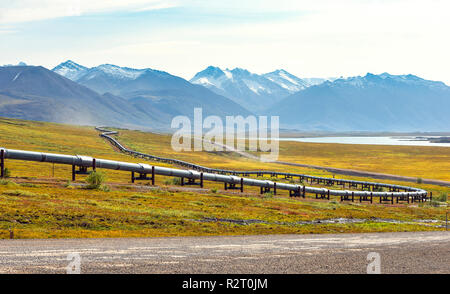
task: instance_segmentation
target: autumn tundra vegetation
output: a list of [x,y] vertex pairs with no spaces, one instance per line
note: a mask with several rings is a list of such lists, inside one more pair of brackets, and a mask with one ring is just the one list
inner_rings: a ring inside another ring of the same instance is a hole
[[[221,183],[206,182],[204,188],[181,186],[178,178],[158,176],[154,187],[145,180],[132,184],[129,173],[109,170],[99,170],[71,181],[71,167],[66,165],[6,160],[6,178],[0,181],[0,238],[9,238],[12,230],[15,238],[131,237],[206,235],[272,234],[279,233],[328,233],[443,230],[450,187],[425,184],[420,180],[415,183],[385,180],[381,182],[405,185],[411,185],[433,192],[433,202],[407,204],[345,203],[336,198],[329,201],[317,200],[310,194],[305,199],[291,198],[286,191],[274,195],[270,193],[260,195],[257,187],[246,187],[244,194],[236,190],[225,192]],[[428,179],[450,181],[450,148],[438,147],[391,146],[320,144],[281,141],[280,146],[280,160],[300,163],[379,172]],[[143,162],[143,159],[135,158],[119,152],[98,134],[93,126],[79,126],[0,118],[0,147],[25,150],[87,156],[129,162]],[[261,169],[360,180],[369,180],[361,177],[334,175],[322,170],[271,163],[269,168],[265,163],[244,157],[232,152],[176,152],[171,149],[169,135],[121,129],[116,138],[128,148],[154,155],[179,159],[210,167],[239,170],[250,170]],[[144,163],[166,166],[171,165],[149,161]],[[279,178],[275,181],[294,181]]]

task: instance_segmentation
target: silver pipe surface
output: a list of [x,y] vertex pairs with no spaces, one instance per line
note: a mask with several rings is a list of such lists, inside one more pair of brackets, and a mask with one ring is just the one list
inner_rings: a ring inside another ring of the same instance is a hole
[[[47,162],[88,167],[93,167],[93,157],[77,155],[68,155],[28,151],[0,148],[4,150],[4,155],[5,159],[19,160],[41,162]],[[201,172],[193,170],[186,170],[156,166],[154,166],[154,172],[158,175],[180,177],[191,179],[200,179],[202,173],[204,180],[236,184],[240,183],[241,177],[233,175],[228,175],[205,172]],[[152,172],[152,166],[144,163],[133,163],[101,159],[95,158],[95,168],[99,168],[151,174]],[[324,188],[308,187],[300,185],[283,183],[276,183],[276,189],[284,190],[299,191],[305,187],[305,192],[310,193],[314,193],[323,195],[329,193],[335,196],[342,196],[351,195],[352,191],[340,190],[331,190]],[[420,189],[407,187],[413,192],[379,192],[353,191],[353,195],[356,196],[371,196],[375,197],[398,196],[427,196],[427,191]],[[267,180],[262,180],[246,178],[242,178],[244,185],[271,188],[275,188],[275,182]],[[400,187],[400,186],[385,184],[391,187]]]

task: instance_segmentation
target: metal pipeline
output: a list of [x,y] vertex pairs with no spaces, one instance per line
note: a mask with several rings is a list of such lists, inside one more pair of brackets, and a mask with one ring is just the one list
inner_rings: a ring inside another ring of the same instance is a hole
[[[297,177],[303,179],[307,179],[321,183],[329,183],[341,185],[346,184],[350,186],[358,185],[375,187],[380,188],[388,188],[397,192],[380,192],[358,191],[353,191],[353,196],[371,196],[378,197],[401,196],[427,196],[427,191],[413,187],[373,182],[360,181],[319,177],[302,174],[288,173],[272,171],[240,171],[217,169],[209,168],[199,165],[175,159],[160,157],[130,150],[121,145],[117,140],[110,136],[119,132],[108,130],[103,127],[96,127],[97,130],[101,132],[100,136],[106,138],[123,152],[139,157],[146,158],[168,163],[179,165],[196,170],[198,172],[204,172],[204,180],[206,173],[225,175],[239,175],[246,176],[255,175],[259,176],[268,175],[274,176]],[[340,190],[331,190],[323,188],[306,187],[306,192],[310,193],[323,194],[330,192],[330,195],[339,196],[348,196],[352,195],[352,191]],[[261,180],[250,179],[244,178],[245,185],[273,188],[274,186],[273,181],[262,181],[263,183],[256,184],[252,181],[257,181],[261,182]],[[275,188],[280,189],[297,191],[299,186],[303,190],[303,186],[281,183],[277,183]],[[233,182],[227,182],[236,184],[240,183],[240,177],[235,177]],[[398,192],[403,189],[406,192]],[[226,182],[224,177],[221,181]]]
[[[272,181],[239,177],[234,175],[228,175],[206,172],[201,172],[193,170],[186,170],[156,166],[154,166],[154,172],[158,175],[178,177],[193,179],[200,179],[202,174],[203,180],[221,182],[231,184],[240,184],[242,179],[243,185],[263,187],[273,189],[288,190],[296,192],[303,190],[307,193],[312,193],[324,195],[328,193],[334,196],[347,196],[351,195],[358,196],[387,197],[392,196],[417,196],[426,197],[428,191],[408,187],[412,192],[378,192],[358,191],[336,190],[331,190],[324,188],[309,187],[300,185],[283,183],[276,183]],[[0,148],[3,152],[4,158],[8,159],[41,162],[46,162],[87,167],[94,167],[94,158],[86,156],[76,155],[68,155],[28,151]],[[99,168],[148,174],[152,173],[152,166],[144,163],[134,163],[115,161],[95,158],[95,167]],[[392,188],[399,188],[403,186],[383,184]]]

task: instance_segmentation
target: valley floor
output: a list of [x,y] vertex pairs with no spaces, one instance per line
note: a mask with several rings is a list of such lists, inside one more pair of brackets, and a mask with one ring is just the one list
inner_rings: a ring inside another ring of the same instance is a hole
[[[11,178],[0,181],[0,239],[61,238],[144,237],[185,236],[341,233],[402,231],[425,231],[442,230],[447,208],[429,203],[395,204],[341,203],[337,197],[328,201],[316,200],[312,194],[305,199],[289,198],[286,191],[274,195],[260,195],[257,187],[246,187],[244,193],[223,190],[223,184],[207,182],[204,189],[200,189],[177,186],[173,178],[160,176],[156,177],[156,187],[149,186],[147,181],[130,184],[130,173],[111,170],[106,171],[106,188],[94,190],[85,188],[85,176],[78,176],[76,182],[71,182],[71,167],[46,163],[5,160]],[[118,152],[91,127],[84,127],[0,118],[0,146],[7,148],[68,154],[79,154],[99,158],[131,162],[144,161]],[[160,156],[180,159],[212,167],[253,170],[260,169],[301,173],[319,176],[333,176],[328,172],[316,169],[278,164],[272,164],[268,167],[259,161],[243,158],[232,152],[174,152],[170,147],[170,136],[133,131],[120,130],[119,140],[132,149]],[[432,151],[425,149],[423,157],[418,160],[411,156],[412,164],[422,172],[430,168],[421,161],[430,162],[431,167],[438,165],[440,160],[450,155],[446,153],[432,155]],[[433,192],[434,197],[448,194],[450,188],[422,183],[413,185]],[[353,150],[336,150],[332,143],[321,147],[323,157],[330,159],[343,152],[347,154]],[[307,145],[301,154],[297,154],[297,162],[304,157],[307,163],[307,154],[321,155]],[[281,155],[297,150],[292,146],[281,146]],[[407,156],[392,149],[392,157],[402,157]],[[383,182],[408,185],[400,181],[384,180]],[[447,163],[441,162],[442,170],[439,175],[447,170]],[[368,179],[354,176],[344,176],[350,179]],[[148,161],[145,163],[169,166],[164,164]],[[383,159],[388,155],[378,154],[378,158]],[[378,164],[375,157],[369,161]],[[400,165],[398,174],[404,173]]]

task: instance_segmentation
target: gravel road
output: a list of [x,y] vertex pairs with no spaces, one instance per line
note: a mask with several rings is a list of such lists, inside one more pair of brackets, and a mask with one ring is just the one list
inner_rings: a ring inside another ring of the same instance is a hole
[[282,235],[152,238],[94,239],[24,240],[0,240],[0,273],[66,273],[66,268],[69,263],[67,256],[71,253],[79,253],[81,261],[80,265],[81,273],[226,273],[230,274],[287,273],[366,273],[368,263],[367,256],[370,251],[379,253],[381,260],[381,273],[450,273],[450,232],[439,232],[422,232],[312,235]]

